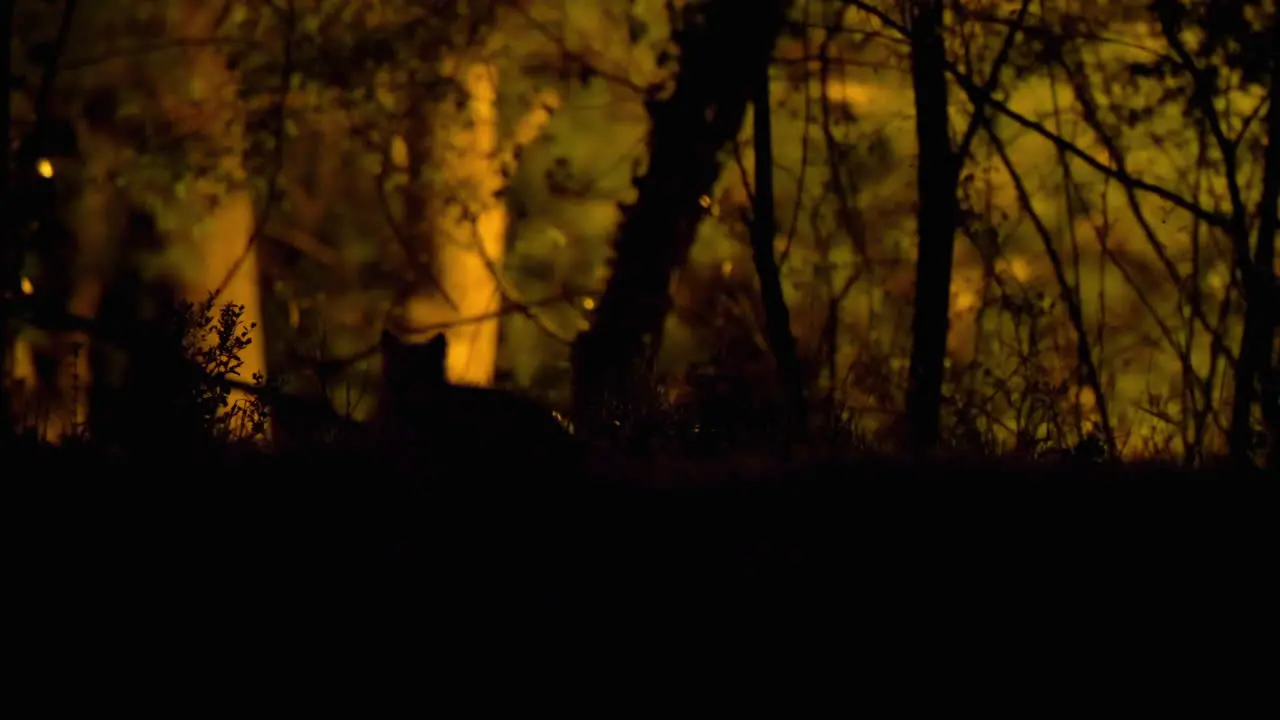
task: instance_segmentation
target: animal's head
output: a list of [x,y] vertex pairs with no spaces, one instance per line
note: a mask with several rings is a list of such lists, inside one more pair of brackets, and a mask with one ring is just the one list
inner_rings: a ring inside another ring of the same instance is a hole
[[446,371],[447,341],[444,333],[439,333],[425,343],[415,344],[406,343],[389,331],[384,330],[380,342],[383,361],[384,377],[391,378],[395,382],[410,382],[427,386],[446,384]]

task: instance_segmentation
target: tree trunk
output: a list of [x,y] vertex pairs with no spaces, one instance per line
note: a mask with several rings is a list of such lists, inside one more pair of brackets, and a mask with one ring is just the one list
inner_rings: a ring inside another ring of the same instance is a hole
[[[410,344],[420,344],[436,332],[436,328],[456,321],[458,313],[455,303],[443,293],[438,277],[439,271],[432,221],[432,205],[438,192],[434,178],[433,132],[437,129],[431,121],[436,109],[425,87],[419,87],[410,101],[404,137],[407,182],[403,189],[404,216],[398,233],[409,269],[408,284],[392,302],[390,331]],[[394,149],[389,155],[395,158]]]
[[919,149],[918,170],[918,230],[919,234],[913,338],[906,407],[912,448],[922,451],[935,447],[940,439],[940,405],[949,318],[950,289],[958,208],[957,194],[960,160],[952,149],[948,121],[948,98],[945,63],[945,49],[942,36],[943,0],[919,0],[912,4],[912,69],[916,106],[916,126]]
[[[234,303],[243,307],[240,323],[256,326],[251,335],[252,342],[238,354],[242,363],[237,379],[251,383],[255,374],[267,376],[266,342],[258,258],[257,221],[254,198],[248,190],[231,183],[214,191],[175,198],[174,209],[195,220],[193,227],[180,227],[165,238],[166,254],[174,264],[177,293],[196,304],[207,301],[211,292],[219,292],[216,304]],[[215,146],[221,148],[220,168],[235,181],[247,182],[248,175],[240,148],[246,147],[244,105],[236,100],[218,101],[211,97],[197,97],[191,94],[187,108],[204,110],[195,129]],[[192,2],[169,5],[166,26],[168,37],[212,37],[218,33],[222,7],[216,4]],[[212,88],[233,88],[241,86],[241,78],[229,65],[225,53],[215,46],[183,54],[191,77],[199,77]],[[251,400],[243,390],[232,389],[230,399],[233,405]],[[285,143],[283,110],[277,140]],[[195,258],[182,256],[193,250]]]
[[[267,372],[254,230],[255,214],[242,157],[245,107],[228,89],[238,88],[240,79],[219,47],[201,45],[178,54],[114,56],[74,74],[67,89],[81,151],[81,186],[73,210],[76,240],[74,269],[66,307],[74,315],[92,320],[100,315],[105,297],[113,298],[110,322],[128,324],[150,312],[163,313],[172,308],[147,307],[176,297],[202,304],[217,289],[219,303],[232,302],[244,306],[241,322],[257,324],[252,343],[240,353],[240,379],[251,383],[253,374]],[[129,9],[90,3],[75,24],[75,53],[92,55],[101,42],[109,47],[119,33],[142,36],[148,33],[166,38],[214,36],[219,20],[219,7],[207,3],[181,2],[166,5],[163,12],[139,18]],[[154,98],[143,108],[159,126],[170,124],[192,154],[189,160],[157,156],[172,163],[165,180],[137,182],[130,174],[136,165],[120,160],[119,147],[142,142],[140,126],[121,119],[115,108],[148,96]],[[121,348],[106,348],[100,337],[93,337],[78,362],[76,387],[83,395],[96,384],[98,398],[110,396],[115,379],[99,376],[104,365],[88,359],[110,357]],[[145,239],[115,221],[125,214],[155,225]],[[232,403],[246,399],[242,390],[232,390]],[[116,186],[111,180],[113,174],[133,181]],[[78,412],[83,404],[78,397],[73,403]]]
[[1234,375],[1234,393],[1229,443],[1231,456],[1236,463],[1248,464],[1253,448],[1253,403],[1258,394],[1256,384],[1260,382],[1263,416],[1271,437],[1269,464],[1276,465],[1280,439],[1280,389],[1271,363],[1280,313],[1280,297],[1277,293],[1274,264],[1276,252],[1277,216],[1280,211],[1280,22],[1273,23],[1272,80],[1272,96],[1267,118],[1268,140],[1264,163],[1263,189],[1259,204],[1257,238],[1251,265],[1242,268],[1247,306],[1239,353]]
[[767,63],[758,69],[753,96],[754,115],[755,179],[754,211],[751,236],[754,262],[760,284],[770,346],[775,359],[779,390],[786,403],[785,425],[791,438],[802,438],[807,420],[804,392],[789,311],[782,290],[779,267],[774,254],[774,246],[777,230],[774,196],[771,115],[769,100],[769,67]]
[[413,184],[424,197],[410,199],[406,221],[411,238],[409,251],[425,253],[417,258],[430,277],[417,277],[413,291],[392,312],[403,326],[396,331],[408,342],[420,342],[447,324],[447,375],[452,383],[486,386],[493,384],[499,333],[498,313],[502,300],[498,277],[503,262],[508,222],[506,207],[499,196],[505,184],[499,152],[496,67],[490,63],[458,61],[457,79],[467,99],[460,108],[453,97],[416,109],[408,139],[411,171],[421,182]]
[[448,331],[447,375],[453,383],[490,386],[494,380],[499,334],[498,312],[503,300],[499,282],[505,252],[508,218],[506,205],[499,195],[505,184],[498,154],[497,68],[489,63],[474,63],[463,68],[461,80],[467,96],[465,119],[451,137],[437,136],[448,142],[440,167],[448,187],[465,188],[470,195],[441,208],[433,220],[437,226],[437,258],[443,290],[456,304],[463,322]]
[[612,277],[598,303],[592,327],[577,338],[572,351],[575,423],[581,432],[591,433],[609,399],[626,399],[629,375],[652,360],[661,342],[662,328],[671,304],[669,289],[671,272],[685,261],[704,210],[698,200],[710,192],[721,170],[719,151],[739,133],[756,79],[766,71],[788,4],[782,0],[762,0],[746,3],[735,0],[710,0],[702,5],[687,5],[673,35],[681,51],[674,91],[668,99],[651,98],[645,103],[652,121],[648,170],[637,182],[638,200],[626,209],[616,235]]
[[911,80],[915,89],[915,134],[919,144],[919,163],[916,169],[919,197],[919,250],[915,265],[915,313],[911,327],[911,360],[906,408],[913,447],[917,450],[931,450],[940,440],[940,413],[942,401],[942,374],[947,352],[947,328],[951,297],[951,266],[954,259],[957,208],[956,187],[960,172],[960,160],[951,148],[951,137],[947,122],[946,50],[942,43],[942,0],[920,0],[911,6]]
[[[21,338],[14,317],[19,298],[24,294],[21,275],[26,253],[33,244],[27,226],[34,220],[45,247],[65,248],[64,227],[46,215],[55,208],[56,186],[37,176],[35,161],[47,155],[62,158],[74,154],[75,138],[70,123],[54,118],[51,109],[52,90],[58,75],[58,63],[66,50],[72,22],[77,16],[78,0],[66,0],[60,7],[57,33],[40,75],[35,101],[35,124],[20,141],[17,154],[13,153],[12,95],[6,90],[3,101],[5,149],[3,175],[0,180],[0,276],[0,418],[9,419],[14,408],[11,383],[23,372],[16,360],[19,353],[33,360],[35,349]],[[17,21],[16,2],[5,2],[0,22],[3,34],[5,78],[12,77],[13,34]],[[63,272],[68,263],[46,260],[45,265],[57,265],[55,272]],[[31,371],[21,379],[35,382],[36,373],[29,363],[23,363]],[[41,392],[57,389],[44,387]]]

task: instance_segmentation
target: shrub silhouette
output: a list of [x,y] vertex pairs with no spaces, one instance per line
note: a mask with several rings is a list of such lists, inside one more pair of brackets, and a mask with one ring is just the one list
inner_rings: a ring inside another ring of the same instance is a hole
[[[227,380],[238,377],[243,364],[240,355],[253,341],[250,335],[256,326],[241,323],[245,306],[229,302],[218,306],[213,295],[201,302],[170,298],[153,317],[139,320],[113,338],[98,341],[116,344],[112,350],[122,356],[124,368],[116,379],[104,378],[97,383],[91,396],[89,441],[101,448],[126,454],[211,452],[264,437],[269,411],[262,398],[255,394],[233,403],[233,385]],[[262,388],[265,377],[255,372],[252,382]]]

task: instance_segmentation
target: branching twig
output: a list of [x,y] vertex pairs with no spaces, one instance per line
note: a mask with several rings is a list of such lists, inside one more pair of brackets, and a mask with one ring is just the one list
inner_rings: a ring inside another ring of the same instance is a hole
[[1084,371],[1084,380],[1094,393],[1100,417],[1101,428],[1108,452],[1114,456],[1116,450],[1115,439],[1097,366],[1089,348],[1088,337],[1079,300],[1065,273],[1062,260],[1054,246],[1051,233],[1033,206],[1030,196],[1005,147],[988,121],[984,123],[987,135],[1010,176],[1021,204],[1038,232],[1054,272],[1061,298],[1066,305],[1068,314],[1076,336],[1078,362]]

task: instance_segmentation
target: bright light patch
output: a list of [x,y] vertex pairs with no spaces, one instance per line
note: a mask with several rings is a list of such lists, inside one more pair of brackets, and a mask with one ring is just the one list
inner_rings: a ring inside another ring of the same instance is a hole
[[1010,273],[1018,282],[1025,283],[1031,279],[1032,275],[1032,269],[1029,262],[1026,258],[1018,256],[1012,259],[1009,264]]
[[955,293],[952,310],[953,313],[965,312],[977,307],[979,298],[977,293],[970,290],[962,290]]
[[54,168],[52,162],[46,158],[40,158],[36,164],[36,170],[39,175],[44,178],[49,179],[54,176]]
[[30,279],[26,277],[22,277],[20,283],[20,288],[24,295],[30,295],[34,294],[35,290],[34,286]]

